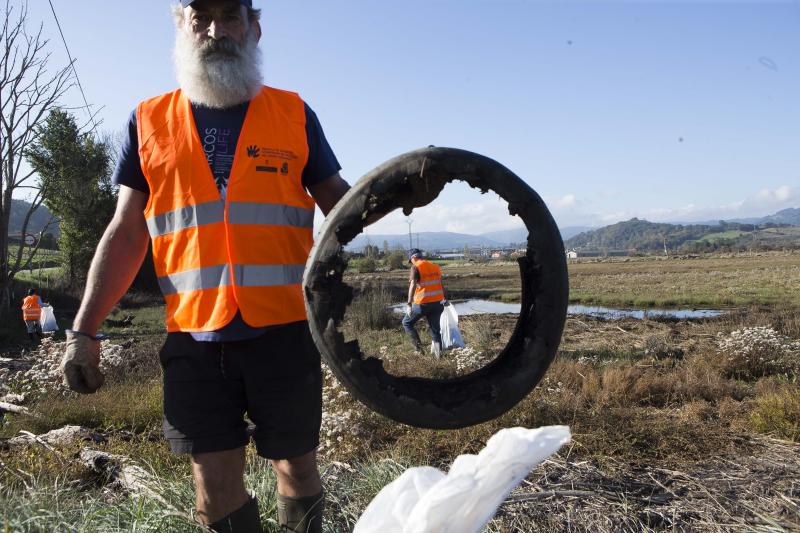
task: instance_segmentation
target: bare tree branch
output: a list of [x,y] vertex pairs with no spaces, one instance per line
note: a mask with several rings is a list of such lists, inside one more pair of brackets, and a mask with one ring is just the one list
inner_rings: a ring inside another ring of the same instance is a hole
[[[8,293],[11,282],[20,269],[30,265],[38,249],[38,245],[25,251],[24,236],[27,232],[33,214],[43,201],[43,190],[34,180],[35,175],[24,167],[24,153],[38,139],[37,126],[58,103],[61,98],[74,84],[74,71],[71,64],[54,69],[50,66],[50,43],[44,36],[41,22],[33,31],[28,31],[29,11],[27,0],[0,0],[5,5],[0,8],[0,124],[0,312],[4,312],[8,306]],[[37,191],[22,221],[23,239],[11,257],[8,233],[15,190],[26,189]],[[40,232],[40,238],[53,221]]]

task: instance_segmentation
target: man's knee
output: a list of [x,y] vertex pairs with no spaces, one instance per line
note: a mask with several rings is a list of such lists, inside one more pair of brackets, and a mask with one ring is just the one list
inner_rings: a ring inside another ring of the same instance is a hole
[[245,458],[244,448],[238,448],[233,450],[196,454],[192,456],[192,463],[195,482],[198,488],[202,487],[206,493],[213,495],[221,493],[230,494],[243,486],[243,474]]
[[271,464],[277,475],[279,480],[279,485],[289,485],[292,492],[316,492],[319,488],[319,474],[316,459],[316,452],[313,451],[309,453],[299,457],[288,459],[272,460]]
[[318,475],[316,460],[307,456],[302,456],[298,458],[277,460],[272,460],[272,465],[278,475],[283,477],[301,481],[313,478]]

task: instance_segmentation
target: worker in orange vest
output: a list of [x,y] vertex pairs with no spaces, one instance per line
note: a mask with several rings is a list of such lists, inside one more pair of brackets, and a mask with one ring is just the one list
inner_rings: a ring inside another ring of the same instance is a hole
[[31,288],[27,291],[27,295],[23,300],[22,306],[23,318],[26,325],[28,335],[31,341],[35,343],[37,334],[40,340],[42,336],[41,326],[40,322],[41,318],[43,303],[35,288]]
[[418,353],[422,353],[422,344],[418,333],[415,328],[415,323],[424,316],[430,327],[432,339],[431,351],[436,358],[441,357],[441,344],[440,317],[447,302],[444,295],[441,271],[438,265],[423,258],[422,253],[419,249],[412,249],[409,254],[409,261],[411,265],[407,304],[402,322],[404,329],[411,339],[415,349]]
[[310,336],[301,288],[302,274],[311,248],[315,205],[326,215],[350,187],[339,175],[340,167],[311,108],[297,94],[262,85],[258,44],[261,34],[260,13],[249,0],[184,0],[172,9],[177,31],[173,57],[180,89],[141,102],[130,117],[113,181],[121,186],[116,212],[98,247],[89,272],[86,291],[68,337],[62,367],[66,384],[78,392],[92,393],[103,384],[97,328],[117,301],[123,296],[138,271],[150,240],[156,273],[165,300],[167,338],[159,356],[164,375],[164,431],[173,452],[190,454],[196,493],[197,517],[213,531],[262,532],[257,503],[244,487],[245,447],[250,440],[245,412],[256,427],[252,435],[258,455],[269,458],[277,477],[277,511],[281,531],[321,532],[324,497],[316,461],[321,415],[321,360]]

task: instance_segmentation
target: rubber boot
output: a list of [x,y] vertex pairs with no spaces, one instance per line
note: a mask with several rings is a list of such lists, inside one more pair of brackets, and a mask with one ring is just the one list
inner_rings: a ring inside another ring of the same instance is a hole
[[436,359],[440,359],[441,357],[441,346],[439,342],[433,341],[431,345],[431,352],[435,358]]
[[413,330],[408,333],[409,337],[414,347],[415,352],[420,355],[424,354],[423,350],[423,346],[421,340],[417,331]]
[[313,496],[296,498],[277,495],[277,508],[279,525],[281,533],[322,533],[322,519],[325,501],[324,490]]
[[223,518],[207,526],[216,533],[263,533],[262,527],[259,515],[257,499],[252,497],[244,505],[237,510]]

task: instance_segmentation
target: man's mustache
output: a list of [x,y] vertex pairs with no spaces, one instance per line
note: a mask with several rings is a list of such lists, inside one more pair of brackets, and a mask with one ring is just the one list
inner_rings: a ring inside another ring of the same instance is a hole
[[241,46],[228,38],[217,39],[209,39],[201,43],[198,47],[198,52],[201,58],[206,59],[215,56],[239,57],[241,54]]

